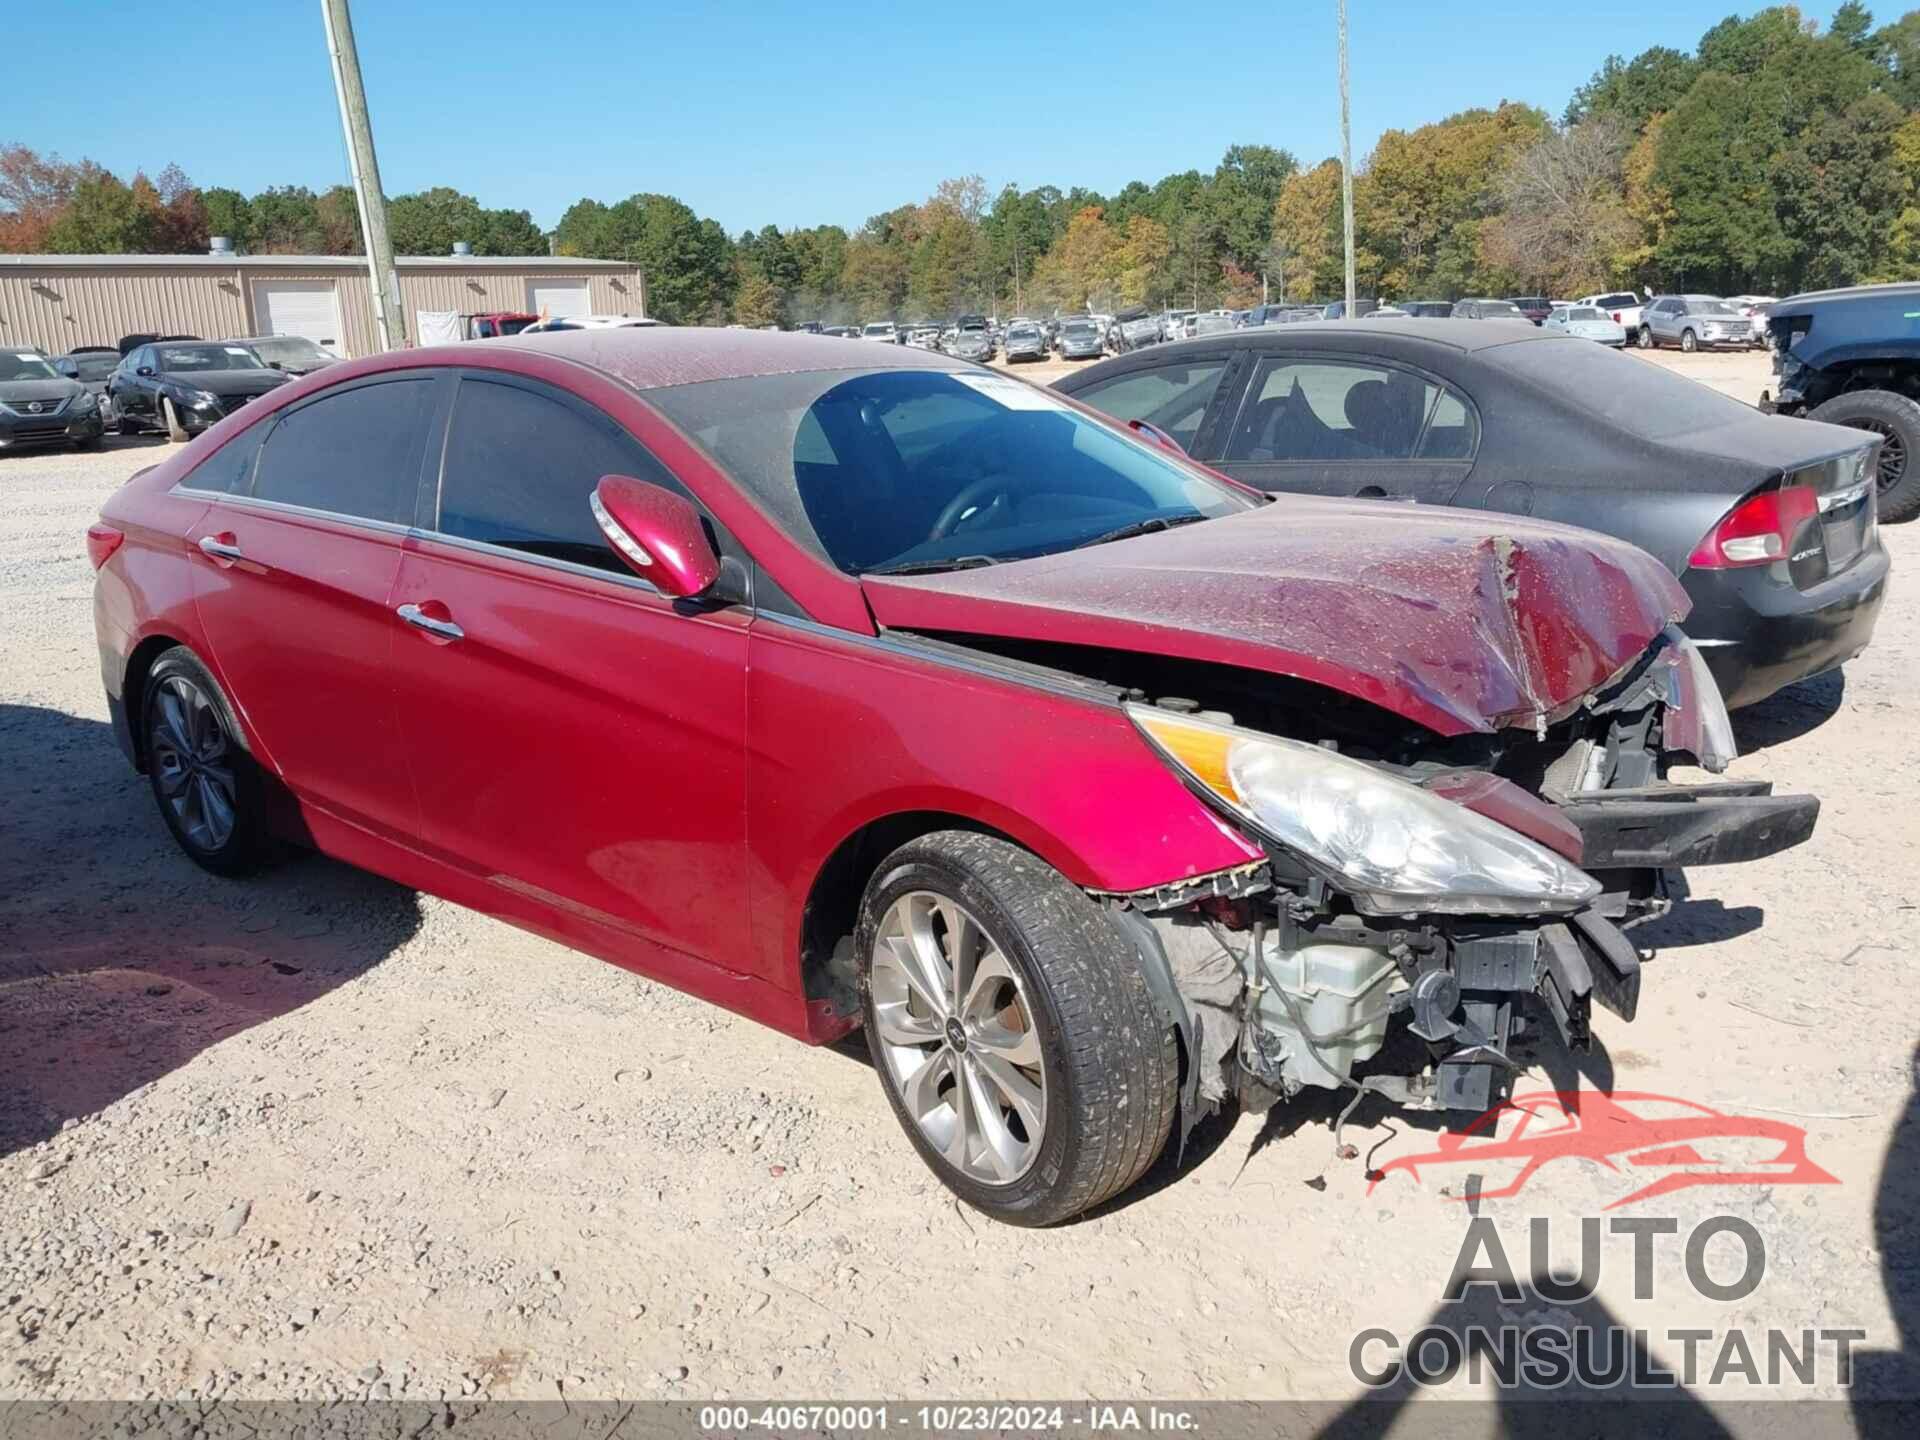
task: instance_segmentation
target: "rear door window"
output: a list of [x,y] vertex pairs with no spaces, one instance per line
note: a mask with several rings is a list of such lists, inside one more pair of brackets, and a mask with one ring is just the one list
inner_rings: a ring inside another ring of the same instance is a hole
[[621,474],[686,493],[672,474],[611,418],[585,405],[526,384],[465,377],[454,400],[443,461],[436,528],[442,533],[630,576],[632,572],[613,551],[593,518],[588,497],[603,475]]
[[431,412],[434,382],[428,377],[420,376],[370,382],[327,393],[278,417],[259,457],[252,492],[255,498],[390,524],[412,523],[422,448]]
[[1269,358],[1261,362],[1227,448],[1226,460],[1245,463],[1427,460],[1471,459],[1477,444],[1477,424],[1472,408],[1455,392],[1411,372],[1384,365],[1334,360]]
[[1073,390],[1074,398],[1122,421],[1140,420],[1162,430],[1189,452],[1227,367],[1224,357],[1150,366]]

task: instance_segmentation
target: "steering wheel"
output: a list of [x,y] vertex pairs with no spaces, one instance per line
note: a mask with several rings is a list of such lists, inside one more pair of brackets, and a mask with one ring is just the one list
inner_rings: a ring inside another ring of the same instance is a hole
[[970,509],[989,496],[1004,497],[1010,494],[1008,483],[1004,477],[995,475],[983,477],[967,484],[945,505],[928,533],[928,541],[938,540],[948,536]]

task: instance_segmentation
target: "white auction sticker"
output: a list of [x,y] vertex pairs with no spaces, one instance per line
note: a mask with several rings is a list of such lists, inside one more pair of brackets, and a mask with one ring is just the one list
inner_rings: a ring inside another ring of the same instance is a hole
[[1020,381],[992,374],[970,373],[953,373],[951,378],[995,401],[1007,409],[1046,412],[1057,412],[1068,408],[1042,390]]

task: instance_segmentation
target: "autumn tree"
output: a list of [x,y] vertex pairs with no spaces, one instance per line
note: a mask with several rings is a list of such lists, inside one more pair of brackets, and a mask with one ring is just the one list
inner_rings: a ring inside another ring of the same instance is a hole
[[1287,300],[1305,301],[1340,291],[1344,282],[1344,241],[1342,231],[1342,172],[1340,162],[1330,158],[1310,170],[1294,173],[1283,185],[1274,209],[1273,230],[1274,242],[1283,247],[1290,262],[1284,289]]
[[1599,290],[1614,282],[1616,259],[1633,238],[1633,221],[1626,211],[1624,161],[1629,141],[1624,124],[1613,115],[1603,114],[1544,136],[1512,160],[1497,183],[1501,212],[1485,234],[1489,260],[1547,293],[1565,295]]

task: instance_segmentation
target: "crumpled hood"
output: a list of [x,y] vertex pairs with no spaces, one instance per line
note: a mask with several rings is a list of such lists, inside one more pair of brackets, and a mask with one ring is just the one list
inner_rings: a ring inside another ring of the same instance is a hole
[[1024,561],[929,576],[865,578],[862,583],[875,617],[884,628],[1026,639],[1177,656],[1293,676],[1353,694],[1445,735],[1554,721],[1631,664],[1690,603],[1669,570],[1628,543],[1572,527],[1446,508],[1285,496],[1260,509],[1152,535]]

